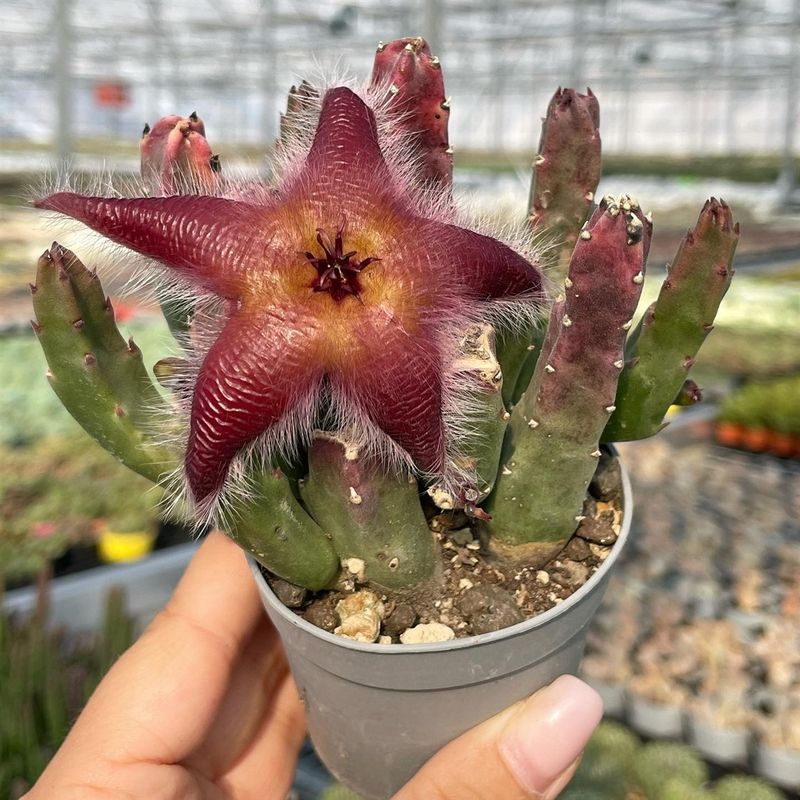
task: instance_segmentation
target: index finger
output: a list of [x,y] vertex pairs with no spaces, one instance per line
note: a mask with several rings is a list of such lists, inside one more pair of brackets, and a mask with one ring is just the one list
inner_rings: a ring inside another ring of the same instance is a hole
[[226,536],[219,532],[211,532],[208,536],[189,565],[164,611],[166,615],[176,616],[221,638],[230,650],[238,650],[264,614],[259,594],[242,550]]
[[86,747],[121,762],[177,763],[202,743],[218,712],[242,652],[257,625],[265,619],[258,592],[241,549],[221,533],[211,533],[197,551],[167,606],[157,615],[136,643],[119,659],[93,695],[69,737]]

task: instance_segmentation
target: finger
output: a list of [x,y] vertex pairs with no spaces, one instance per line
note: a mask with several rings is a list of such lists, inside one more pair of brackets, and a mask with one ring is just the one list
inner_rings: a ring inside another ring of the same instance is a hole
[[437,753],[396,796],[393,800],[484,800],[501,797],[505,800],[551,800],[569,781],[582,751],[602,715],[602,701],[596,692],[574,676],[562,676],[549,686],[464,734]]
[[282,800],[289,794],[300,750],[306,735],[305,713],[297,689],[286,665],[282,679],[275,689],[268,707],[263,714],[261,727],[253,736],[251,745],[217,784],[227,791],[226,796],[241,798],[254,798]]
[[194,557],[168,605],[159,613],[134,646],[121,657],[98,688],[76,724],[74,732],[113,760],[132,762],[177,763],[200,745],[212,723],[223,700],[232,672],[241,651],[264,612],[241,549],[221,534],[214,533],[209,535]]
[[247,640],[254,627],[263,616],[263,609],[258,593],[243,552],[231,539],[219,532],[212,532],[195,555],[165,609],[167,617],[180,617],[187,623],[208,631],[223,640],[227,650],[235,651]]
[[561,795],[561,793],[568,785],[574,776],[582,758],[580,755],[550,786],[544,795],[542,800],[553,800]]
[[[236,670],[228,686],[224,700],[202,745],[182,762],[188,767],[212,780],[229,774],[232,764],[241,773],[242,764],[253,760],[253,752],[263,748],[269,749],[275,739],[290,741],[304,736],[305,724],[301,706],[299,716],[289,715],[290,705],[281,697],[286,683],[291,683],[287,661],[274,629],[265,614],[243,651]],[[264,763],[273,763],[270,759],[256,757],[258,775],[263,789]],[[287,770],[288,776],[293,773],[294,760],[288,757],[274,763]],[[232,796],[248,796],[252,793],[231,791]],[[291,724],[287,724],[287,717],[291,717]]]

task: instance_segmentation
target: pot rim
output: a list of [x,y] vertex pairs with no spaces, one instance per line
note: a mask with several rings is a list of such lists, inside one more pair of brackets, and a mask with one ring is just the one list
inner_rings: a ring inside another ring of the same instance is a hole
[[567,613],[593,592],[606,577],[624,548],[630,532],[633,508],[633,495],[629,475],[614,445],[607,445],[610,452],[617,458],[620,465],[624,514],[619,535],[609,555],[587,582],[562,603],[542,613],[523,621],[499,630],[446,641],[412,645],[402,644],[386,644],[357,642],[324,630],[305,620],[283,604],[274,593],[262,573],[259,563],[250,555],[246,555],[251,570],[265,597],[281,617],[290,624],[317,638],[350,651],[384,655],[447,652],[478,646],[517,636],[535,628],[544,626]]

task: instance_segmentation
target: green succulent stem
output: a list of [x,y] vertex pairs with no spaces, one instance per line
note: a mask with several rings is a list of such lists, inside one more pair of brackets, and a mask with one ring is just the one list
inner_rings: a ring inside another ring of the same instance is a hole
[[437,563],[435,543],[421,507],[416,479],[411,476],[390,473],[362,454],[345,437],[318,431],[309,450],[309,475],[300,485],[302,500],[317,523],[331,536],[333,547],[340,560],[359,559],[364,562],[364,575],[371,583],[390,589],[412,588],[428,580],[434,575]]
[[599,121],[599,104],[590,89],[585,96],[572,89],[559,88],[549,103],[542,127],[537,157],[534,161],[529,203],[528,220],[533,233],[542,232],[553,245],[552,260],[552,273],[555,280],[563,280],[581,228],[591,211],[601,171],[601,143],[598,129]]
[[462,402],[469,407],[468,420],[469,435],[461,442],[458,465],[468,474],[475,476],[475,485],[465,487],[456,493],[437,483],[427,490],[436,504],[445,509],[464,507],[471,511],[489,495],[494,486],[509,415],[502,394],[505,376],[495,355],[495,333],[491,325],[471,326],[462,338],[460,345],[460,354],[451,367],[451,371],[461,375],[468,390]]
[[682,390],[700,347],[712,329],[716,313],[734,274],[732,265],[739,234],[738,224],[734,225],[729,207],[712,197],[705,205],[694,229],[686,234],[663,283],[657,300],[646,311],[626,346],[626,365],[620,377],[615,404],[616,408],[603,434],[603,441],[625,441],[646,438],[663,429],[665,412],[677,397],[683,403]]
[[170,331],[178,342],[183,342],[189,331],[190,325],[190,321],[193,310],[190,303],[189,303],[164,296],[159,298],[159,304]]
[[526,353],[519,367],[513,389],[510,396],[510,406],[516,405],[527,390],[531,382],[539,357],[542,352],[543,344],[547,329],[547,324],[542,324],[531,331],[532,334],[526,343]]
[[250,475],[248,496],[235,499],[228,515],[227,531],[231,538],[271,572],[292,583],[313,590],[329,588],[339,573],[339,559],[329,537],[309,515],[294,496],[289,479],[278,469],[255,471]]
[[85,430],[128,467],[155,482],[178,465],[178,455],[156,441],[157,427],[154,420],[167,418],[166,404],[151,380],[143,362],[142,353],[132,340],[126,342],[116,327],[113,309],[95,273],[88,271],[73,253],[55,244],[39,258],[35,285],[31,287],[36,321],[33,326],[48,363],[48,380],[64,406]]
[[544,334],[544,326],[527,325],[523,328],[511,330],[507,329],[499,331],[496,336],[496,356],[502,371],[503,378],[502,399],[507,409],[516,403],[524,392],[532,376],[536,361],[538,345],[540,345]]

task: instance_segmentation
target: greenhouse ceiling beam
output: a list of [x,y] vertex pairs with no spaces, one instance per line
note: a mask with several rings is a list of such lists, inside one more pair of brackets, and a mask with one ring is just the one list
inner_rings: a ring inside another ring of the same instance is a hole
[[73,154],[72,123],[73,99],[73,74],[71,29],[73,17],[73,0],[56,0],[55,7],[54,27],[56,34],[56,42],[52,72],[54,86],[56,117],[54,149],[56,153],[59,170],[67,170]]

